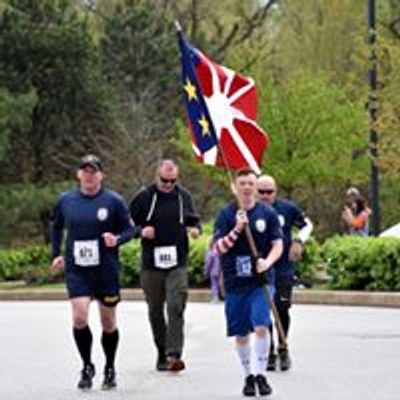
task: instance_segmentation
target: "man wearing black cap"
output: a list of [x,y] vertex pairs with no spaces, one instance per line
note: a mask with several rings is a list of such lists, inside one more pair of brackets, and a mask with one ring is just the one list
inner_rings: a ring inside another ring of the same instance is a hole
[[[79,389],[90,389],[96,371],[91,359],[92,334],[88,324],[89,307],[92,298],[98,299],[101,323],[103,331],[101,340],[106,359],[102,389],[110,389],[116,386],[114,362],[119,336],[116,324],[116,306],[120,299],[118,246],[127,241],[134,235],[135,229],[130,219],[126,204],[120,195],[103,187],[103,169],[101,161],[95,155],[87,155],[81,159],[77,173],[79,188],[62,194],[55,207],[52,228],[52,267],[65,269],[66,286],[72,306],[74,339],[83,362],[83,367],[78,385]],[[61,255],[61,249],[64,228],[67,232],[65,251],[65,256]]]

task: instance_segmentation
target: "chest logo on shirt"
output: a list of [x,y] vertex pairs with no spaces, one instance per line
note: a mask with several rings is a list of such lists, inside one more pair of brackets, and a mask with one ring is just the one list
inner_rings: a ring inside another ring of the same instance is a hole
[[107,208],[101,207],[103,208],[99,208],[97,212],[97,216],[98,220],[103,221],[105,221],[108,217],[109,213]]
[[265,232],[266,228],[266,221],[263,219],[257,219],[255,223],[255,226],[258,232],[262,233]]
[[281,214],[279,214],[278,217],[281,227],[283,227],[285,224],[285,217]]

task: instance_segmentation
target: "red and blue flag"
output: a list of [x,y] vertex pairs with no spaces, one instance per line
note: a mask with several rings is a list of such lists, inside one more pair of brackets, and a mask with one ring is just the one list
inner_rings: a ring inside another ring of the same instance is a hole
[[237,169],[248,167],[259,173],[262,161],[263,153],[268,144],[268,138],[266,134],[256,123],[257,107],[257,96],[254,81],[212,61],[187,41],[183,34],[178,32],[182,66],[182,81],[184,96],[192,139],[192,147],[197,159],[205,164]]

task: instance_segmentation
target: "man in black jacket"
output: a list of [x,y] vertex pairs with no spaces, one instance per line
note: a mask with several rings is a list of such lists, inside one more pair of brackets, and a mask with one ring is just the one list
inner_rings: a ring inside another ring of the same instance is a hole
[[[177,184],[179,171],[178,167],[173,160],[162,160],[157,167],[155,183],[140,190],[130,204],[130,213],[133,220],[140,229],[142,256],[141,285],[145,294],[154,341],[158,351],[156,368],[160,371],[166,370],[179,371],[184,369],[185,365],[181,357],[183,349],[184,337],[184,312],[187,299],[188,279],[186,265],[189,251],[188,234],[195,239],[201,233],[199,219],[195,214],[191,194]],[[167,322],[164,313],[165,301],[167,306]]]

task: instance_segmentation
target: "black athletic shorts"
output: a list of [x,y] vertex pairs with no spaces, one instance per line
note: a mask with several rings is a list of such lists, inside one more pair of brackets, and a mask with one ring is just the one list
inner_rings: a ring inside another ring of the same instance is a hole
[[103,305],[112,307],[117,305],[120,300],[120,291],[119,274],[114,270],[109,270],[103,267],[74,267],[66,272],[65,276],[67,289],[69,298],[84,297],[90,297],[99,300]]
[[289,308],[291,306],[294,281],[294,276],[282,276],[280,277],[276,277],[275,285],[276,289],[274,300],[277,307],[282,306],[280,307],[285,307]]

